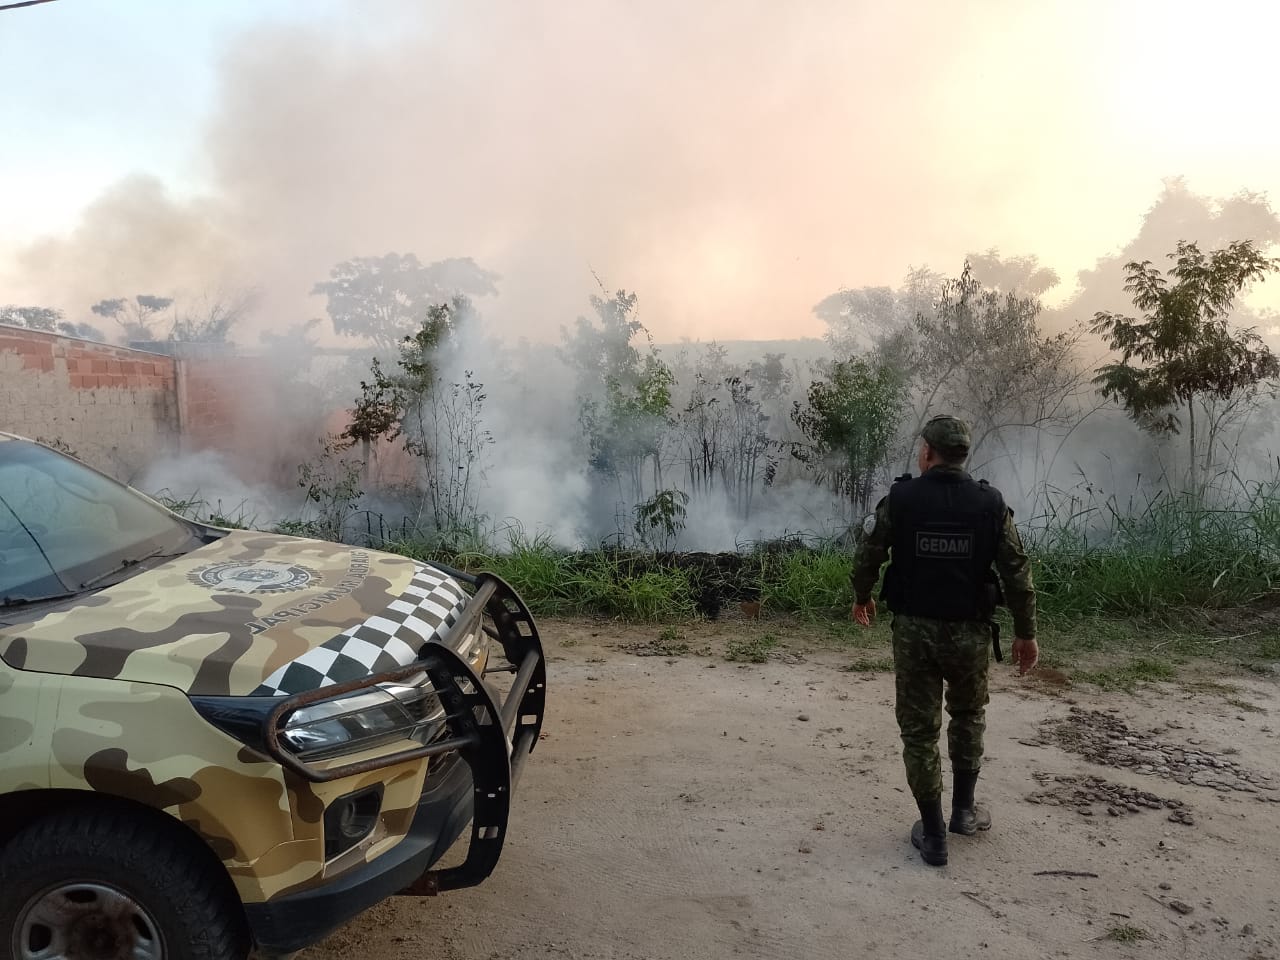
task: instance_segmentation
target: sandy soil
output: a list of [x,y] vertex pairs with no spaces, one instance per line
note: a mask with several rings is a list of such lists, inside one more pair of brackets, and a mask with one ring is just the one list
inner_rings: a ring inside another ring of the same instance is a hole
[[[901,770],[889,674],[845,671],[851,655],[817,651],[761,665],[737,665],[714,656],[638,657],[619,647],[655,637],[657,629],[569,621],[543,623],[551,664],[546,732],[520,786],[504,859],[486,885],[432,899],[397,898],[372,910],[299,959],[448,960],[655,960],[659,958],[1106,957],[1280,958],[1280,804],[1277,732],[1280,689],[1275,683],[1233,680],[1235,700],[1167,685],[1128,696],[1015,679],[1007,666],[996,668],[981,794],[996,820],[990,835],[952,839],[948,868],[924,866],[907,841],[914,810]],[[1205,786],[1164,778],[1156,766],[1114,768],[1070,752],[1044,721],[1065,718],[1087,732],[1091,719],[1111,723],[1110,743],[1125,746],[1118,724],[1198,766]],[[694,646],[760,626],[729,623],[685,630]],[[1112,803],[1123,787],[1138,788],[1148,799],[1129,808]],[[1090,801],[1100,777],[1112,795]]]

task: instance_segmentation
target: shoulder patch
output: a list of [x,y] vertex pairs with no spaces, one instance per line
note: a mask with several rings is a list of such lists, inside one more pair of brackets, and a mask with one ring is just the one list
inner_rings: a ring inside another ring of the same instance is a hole
[[874,513],[866,515],[862,525],[864,535],[869,536],[873,533],[876,527],[876,517]]

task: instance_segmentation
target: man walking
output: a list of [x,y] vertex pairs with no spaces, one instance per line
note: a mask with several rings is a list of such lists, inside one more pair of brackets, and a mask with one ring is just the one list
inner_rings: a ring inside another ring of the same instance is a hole
[[989,813],[973,802],[982,756],[993,613],[999,599],[993,567],[1014,621],[1013,659],[1023,675],[1038,662],[1035,597],[1030,566],[1008,508],[998,490],[964,471],[971,443],[968,427],[957,418],[942,416],[931,419],[922,430],[918,464],[921,476],[899,478],[865,522],[851,577],[855,600],[852,617],[868,627],[876,612],[872,592],[886,558],[890,561],[881,595],[894,615],[892,626],[896,687],[896,709],[908,782],[922,818],[912,828],[912,842],[928,865],[944,866],[948,859],[939,744],[944,686],[948,714],[948,749],[953,775],[952,810],[950,832],[969,836],[992,825]]

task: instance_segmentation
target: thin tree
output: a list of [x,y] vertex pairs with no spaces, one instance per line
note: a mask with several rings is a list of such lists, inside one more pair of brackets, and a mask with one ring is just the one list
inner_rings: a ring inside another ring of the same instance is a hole
[[498,275],[480,267],[471,258],[455,258],[424,265],[412,254],[389,253],[379,257],[358,257],[337,264],[330,270],[330,279],[314,285],[312,295],[325,295],[327,312],[337,334],[370,339],[382,350],[388,352],[405,338],[414,336],[429,308],[450,302],[459,295],[469,298],[497,293]]
[[791,454],[811,472],[815,480],[861,512],[866,512],[880,469],[889,456],[906,401],[906,386],[898,371],[860,357],[832,364],[828,376],[810,383],[805,404],[795,401],[791,417],[806,439],[791,445]]
[[[587,445],[589,466],[601,477],[617,482],[619,496],[634,504],[644,498],[647,490],[655,492],[663,490],[663,448],[668,439],[674,377],[670,367],[661,359],[642,323],[635,316],[637,295],[620,290],[610,297],[591,296],[595,320],[579,317],[572,333],[564,329],[562,356],[577,372],[580,392],[579,419]],[[639,338],[644,344],[643,349],[632,343]]]
[[1252,328],[1238,329],[1228,319],[1238,296],[1251,283],[1280,268],[1280,260],[1266,257],[1246,239],[1205,255],[1195,243],[1179,242],[1166,276],[1148,261],[1127,263],[1125,290],[1142,313],[1140,319],[1109,312],[1097,312],[1092,326],[1122,358],[1099,367],[1094,380],[1105,397],[1118,401],[1141,428],[1155,435],[1179,434],[1187,426],[1189,491],[1201,497],[1201,468],[1210,469],[1218,432],[1210,422],[1203,457],[1199,449],[1197,414],[1214,402],[1233,410],[1233,400],[1254,395],[1259,385],[1280,375],[1280,361]]

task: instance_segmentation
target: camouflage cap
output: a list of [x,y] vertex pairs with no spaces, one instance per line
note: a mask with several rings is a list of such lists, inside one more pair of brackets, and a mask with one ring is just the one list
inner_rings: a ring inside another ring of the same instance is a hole
[[935,417],[928,421],[919,435],[934,449],[947,456],[964,456],[968,454],[971,442],[970,432],[966,424],[957,418],[943,415]]

